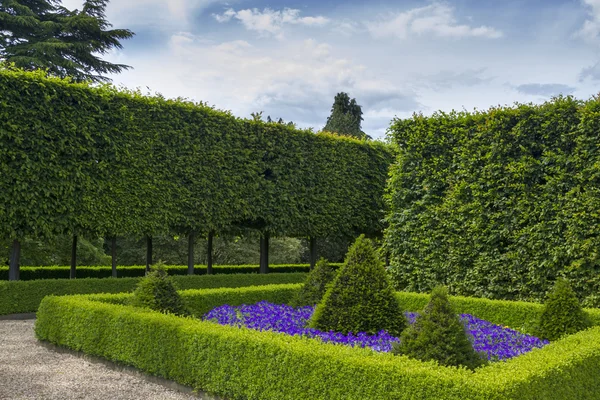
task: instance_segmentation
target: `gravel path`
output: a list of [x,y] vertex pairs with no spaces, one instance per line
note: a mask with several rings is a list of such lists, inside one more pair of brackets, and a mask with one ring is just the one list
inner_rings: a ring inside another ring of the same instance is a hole
[[0,399],[21,400],[63,400],[70,399],[151,400],[158,399],[162,400],[215,399],[205,395],[201,397],[190,392],[186,393],[167,386],[177,386],[161,379],[145,376],[138,372],[125,370],[111,363],[86,359],[69,353],[53,350],[39,343],[33,333],[34,320],[15,321],[14,320],[0,321]]

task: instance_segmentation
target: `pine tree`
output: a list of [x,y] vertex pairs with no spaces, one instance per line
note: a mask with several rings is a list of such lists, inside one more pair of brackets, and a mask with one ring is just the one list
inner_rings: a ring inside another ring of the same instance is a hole
[[482,365],[486,362],[482,354],[477,353],[474,349],[470,335],[454,310],[448,298],[447,289],[443,287],[437,287],[432,292],[430,300],[420,315],[416,318],[415,323],[403,332],[400,338],[400,343],[394,343],[392,353],[401,354],[424,361],[434,360],[444,366],[458,366],[462,365],[472,369]]
[[408,324],[392,287],[386,271],[371,241],[361,235],[349,249],[345,262],[315,310],[310,322],[310,327],[325,331],[334,331],[346,334],[350,332],[356,333],[363,332],[370,334],[375,334],[384,329],[392,335],[399,335]]
[[137,285],[130,304],[137,307],[143,307],[164,313],[170,313],[178,315],[190,315],[171,278],[167,273],[163,263],[159,262],[151,266],[151,270]]
[[336,271],[332,268],[324,258],[321,258],[310,272],[303,286],[290,304],[295,307],[309,305],[313,305],[319,303],[323,297],[329,284],[332,282],[336,275]]
[[341,92],[335,96],[333,105],[331,111],[331,115],[328,117],[327,122],[323,130],[340,134],[361,138],[367,138],[367,135],[361,130],[362,114],[362,109],[360,105],[358,105],[355,99],[351,99],[347,93]]
[[123,48],[119,40],[131,38],[135,34],[127,29],[106,30],[112,25],[105,20],[105,10],[108,0],[86,0],[81,10],[71,11],[60,5],[60,0],[3,0],[0,4],[0,58],[25,70],[47,69],[51,75],[61,77],[70,77],[77,82],[89,80],[93,82],[111,81],[101,74],[117,73],[132,67],[121,64],[114,64],[101,59],[94,54],[104,55],[113,48]]
[[591,326],[587,313],[582,308],[573,290],[566,279],[558,278],[553,289],[549,294],[540,317],[538,336],[545,339],[552,340],[556,340],[565,335],[572,334]]

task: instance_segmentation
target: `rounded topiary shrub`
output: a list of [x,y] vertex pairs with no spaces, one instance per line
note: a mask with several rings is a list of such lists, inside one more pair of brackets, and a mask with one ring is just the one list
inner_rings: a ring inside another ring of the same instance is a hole
[[149,308],[153,310],[165,313],[170,313],[178,315],[188,315],[189,313],[171,278],[167,273],[165,267],[161,262],[151,266],[150,271],[137,285],[130,303],[133,306]]
[[291,300],[290,304],[295,307],[310,305],[314,305],[320,302],[326,291],[328,285],[332,282],[336,275],[336,270],[333,269],[324,258],[321,258],[310,272],[302,287],[295,297]]
[[565,335],[572,334],[591,326],[587,313],[582,308],[575,294],[567,280],[558,278],[553,289],[548,295],[539,321],[538,336],[544,339],[551,340],[556,340]]
[[446,287],[437,287],[432,292],[431,297],[421,314],[417,316],[414,324],[404,331],[400,337],[400,343],[394,343],[392,353],[401,354],[424,361],[436,360],[440,365],[451,366],[465,366],[471,370],[486,363],[485,355],[474,351],[472,339],[450,303]]
[[399,335],[408,324],[393,290],[386,271],[373,246],[372,242],[361,235],[349,249],[345,261],[320,302],[317,305],[310,322],[310,327],[325,331],[334,331],[346,334],[350,332],[356,333],[363,332],[371,334],[384,330],[393,335]]

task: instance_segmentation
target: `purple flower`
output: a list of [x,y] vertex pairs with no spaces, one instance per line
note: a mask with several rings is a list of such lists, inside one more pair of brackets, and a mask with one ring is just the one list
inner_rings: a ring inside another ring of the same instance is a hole
[[[390,352],[393,342],[399,342],[399,338],[390,335],[383,330],[374,335],[369,335],[363,332],[344,334],[332,331],[326,332],[306,327],[314,311],[315,306],[308,306],[296,308],[286,305],[278,305],[262,301],[252,305],[231,306],[225,305],[216,308],[204,315],[203,320],[209,320],[225,325],[244,327],[261,331],[272,331],[318,339],[324,342],[338,343],[351,346],[367,347],[380,352]],[[473,337],[473,345],[475,350],[485,352],[490,360],[504,360],[525,353],[535,348],[540,348],[549,343],[534,337],[523,334],[514,330],[496,325],[468,314],[461,314],[460,317],[468,331]],[[410,323],[414,323],[417,313],[405,313]]]

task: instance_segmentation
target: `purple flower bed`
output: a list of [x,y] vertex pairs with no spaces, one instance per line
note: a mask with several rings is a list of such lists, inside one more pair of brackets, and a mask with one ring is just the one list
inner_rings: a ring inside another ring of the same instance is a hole
[[[244,327],[261,331],[265,330],[319,339],[325,342],[330,342],[362,347],[368,347],[376,351],[387,352],[391,350],[393,342],[399,342],[398,338],[390,335],[385,331],[381,331],[375,335],[370,335],[362,333],[344,335],[333,331],[325,332],[306,327],[307,323],[314,311],[314,306],[308,306],[296,308],[286,305],[278,305],[264,301],[251,305],[234,306],[224,305],[216,308],[203,316],[203,320],[211,320],[220,324],[233,326]],[[535,348],[540,348],[549,343],[535,337],[523,334],[514,330],[496,325],[468,314],[461,314],[460,317],[467,329],[473,336],[474,348],[487,354],[489,360],[504,360],[528,352]],[[417,313],[405,313],[410,323],[414,323]]]

